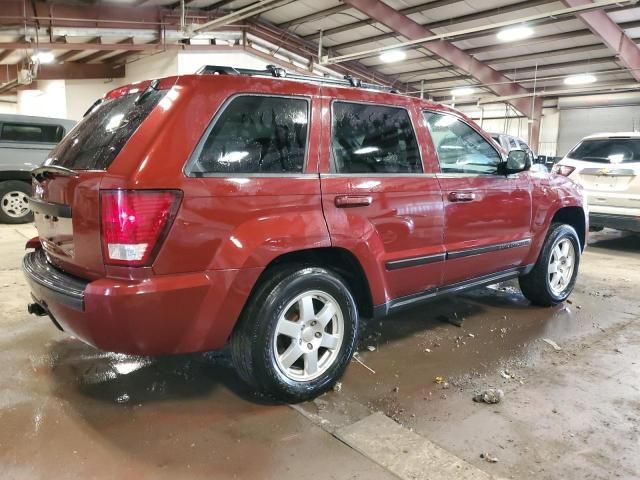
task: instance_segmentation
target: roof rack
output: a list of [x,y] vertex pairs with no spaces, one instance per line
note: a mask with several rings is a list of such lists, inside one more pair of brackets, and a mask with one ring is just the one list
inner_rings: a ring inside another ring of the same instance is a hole
[[202,75],[235,75],[256,76],[282,78],[339,86],[348,86],[383,91],[391,93],[398,93],[393,88],[381,85],[363,82],[358,78],[346,75],[341,79],[298,74],[287,72],[284,68],[273,65],[267,65],[265,70],[248,69],[225,66],[207,65],[200,68],[196,73]]

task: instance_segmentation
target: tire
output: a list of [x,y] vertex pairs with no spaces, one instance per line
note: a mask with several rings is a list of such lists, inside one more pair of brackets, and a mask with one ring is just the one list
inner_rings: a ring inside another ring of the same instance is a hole
[[[308,400],[328,391],[345,371],[356,347],[359,328],[358,310],[354,299],[343,279],[331,271],[320,267],[303,267],[299,266],[280,271],[261,284],[250,298],[231,337],[231,354],[233,363],[241,378],[259,392],[277,400],[292,403]],[[315,373],[313,367],[314,352],[318,360]],[[333,305],[333,309],[322,310],[329,305]]]
[[[566,300],[574,289],[580,262],[581,250],[577,232],[568,224],[553,223],[550,228],[538,259],[532,270],[528,274],[520,276],[519,281],[520,287],[525,297],[533,304],[541,306],[554,306]],[[564,248],[567,248],[567,255],[563,257]],[[571,252],[573,260],[569,266]],[[555,263],[555,268],[550,264]],[[559,246],[560,250],[554,250]]]
[[18,180],[0,181],[0,223],[15,224],[27,223],[33,221],[33,214],[25,201],[31,194],[31,184]]

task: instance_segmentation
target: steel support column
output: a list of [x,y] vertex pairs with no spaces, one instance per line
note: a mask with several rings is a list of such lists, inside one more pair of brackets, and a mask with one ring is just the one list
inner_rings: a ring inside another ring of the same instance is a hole
[[[490,85],[489,89],[499,96],[524,95],[530,92],[494,69],[476,59],[457,47],[445,41],[428,42],[423,46],[457,68],[467,73],[483,84]],[[365,14],[371,18],[410,40],[418,40],[435,34],[431,31],[379,0],[344,0],[344,3],[349,5]],[[529,144],[536,150],[539,140],[539,133],[542,109],[542,100],[538,98],[527,97],[510,100],[508,103],[531,120]]]
[[[640,82],[640,47],[631,39],[626,34],[604,11],[592,11],[578,15],[584,24],[610,48],[614,51],[620,60],[636,80]],[[579,6],[594,3],[590,0],[562,0],[565,5],[569,7]]]

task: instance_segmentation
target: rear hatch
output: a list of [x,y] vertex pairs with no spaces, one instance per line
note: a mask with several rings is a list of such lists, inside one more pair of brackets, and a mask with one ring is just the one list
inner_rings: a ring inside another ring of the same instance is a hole
[[630,208],[638,208],[640,204],[640,137],[621,136],[598,139],[586,139],[575,147],[567,156],[567,162],[562,162],[577,167],[571,178],[583,185],[589,193],[589,203],[596,205]]
[[51,153],[43,166],[33,171],[33,205],[35,223],[39,237],[49,259],[54,265],[71,274],[90,279],[104,276],[105,269],[101,251],[100,184],[109,167],[138,128],[160,101],[166,92],[147,83],[138,88],[125,87],[112,92],[94,104],[82,120],[59,144]]

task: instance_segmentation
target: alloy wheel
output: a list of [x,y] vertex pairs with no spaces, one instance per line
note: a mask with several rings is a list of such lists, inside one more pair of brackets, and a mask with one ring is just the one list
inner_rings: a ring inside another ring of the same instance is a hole
[[562,238],[553,248],[550,258],[548,272],[548,280],[551,291],[556,295],[560,296],[570,283],[572,278],[575,264],[575,251],[573,243],[567,238]]
[[336,362],[344,338],[344,318],[338,302],[326,292],[315,290],[302,293],[292,300],[284,309],[278,320],[273,341],[274,353],[277,366],[284,375],[292,380],[303,382],[310,381],[322,375]]
[[6,215],[12,218],[20,218],[26,216],[30,211],[28,197],[24,192],[18,191],[11,191],[4,194],[0,200],[0,207]]

